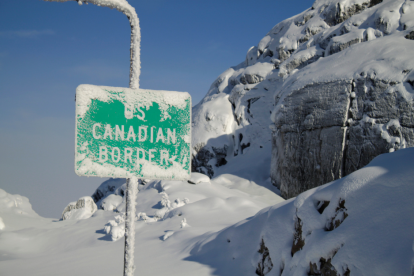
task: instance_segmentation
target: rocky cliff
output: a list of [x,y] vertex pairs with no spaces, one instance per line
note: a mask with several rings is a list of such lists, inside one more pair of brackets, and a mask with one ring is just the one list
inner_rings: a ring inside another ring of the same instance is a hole
[[[262,169],[266,164],[258,162],[259,157],[272,163],[267,168],[270,172],[272,183],[278,187],[285,198],[293,197],[304,191],[344,176],[366,165],[378,154],[414,146],[413,98],[414,92],[414,1],[404,0],[317,0],[309,9],[276,25],[256,46],[249,49],[244,62],[227,70],[218,77],[201,103],[193,108],[193,170],[212,175],[223,172],[238,164],[247,164],[250,170]],[[257,153],[255,158],[246,158],[246,154],[253,156],[253,152]]]

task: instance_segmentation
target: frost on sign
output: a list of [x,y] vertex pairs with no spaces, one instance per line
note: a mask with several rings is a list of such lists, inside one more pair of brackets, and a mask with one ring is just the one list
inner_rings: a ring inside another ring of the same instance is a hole
[[75,170],[78,175],[85,176],[116,177],[138,177],[154,179],[166,179],[185,180],[190,177],[191,105],[191,96],[185,92],[158,91],[143,89],[135,89],[85,85],[80,85],[76,91],[76,131],[75,154]]

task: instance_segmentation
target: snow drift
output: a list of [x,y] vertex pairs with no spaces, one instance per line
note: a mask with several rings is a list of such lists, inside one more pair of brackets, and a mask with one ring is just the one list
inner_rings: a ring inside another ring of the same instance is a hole
[[[135,266],[138,274],[147,275],[197,275],[204,276],[211,275],[211,269],[205,264],[183,261],[188,256],[192,245],[207,233],[215,232],[254,215],[263,208],[285,201],[272,192],[252,182],[233,175],[223,175],[212,180],[205,176],[196,173],[191,179],[192,183],[181,181],[150,181],[140,184],[136,204],[137,216],[135,225],[136,235]],[[74,218],[63,220],[55,220],[43,218],[34,213],[27,199],[17,195],[11,195],[0,189],[0,213],[4,226],[0,231],[0,271],[2,276],[26,275],[60,275],[64,276],[79,275],[113,275],[122,274],[124,250],[124,203],[117,204],[110,198],[117,193],[121,193],[124,180],[119,179],[105,182],[97,189],[102,193],[94,193],[103,196],[98,201],[100,208],[88,219],[79,219],[76,212]],[[115,204],[114,209],[103,210],[107,201]]]
[[414,149],[410,148],[378,156],[367,166],[341,179],[302,193],[296,198],[262,210],[252,218],[245,220],[219,232],[207,236],[195,245],[188,260],[204,263],[213,267],[216,275],[372,275],[411,275],[414,268],[414,254],[413,250],[414,232],[413,198],[414,194],[413,183]]

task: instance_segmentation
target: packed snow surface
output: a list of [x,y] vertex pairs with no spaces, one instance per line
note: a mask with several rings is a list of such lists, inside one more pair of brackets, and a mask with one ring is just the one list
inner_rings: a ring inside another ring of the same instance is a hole
[[[196,173],[193,178],[195,185],[184,181],[140,181],[136,204],[136,221],[135,266],[137,275],[212,275],[209,266],[198,263],[185,261],[194,243],[209,232],[215,232],[253,215],[263,208],[285,200],[253,182],[231,175],[225,175],[213,180]],[[0,189],[0,216],[5,226],[0,232],[0,271],[2,276],[29,275],[116,275],[122,273],[123,265],[124,243],[125,202],[117,199],[124,196],[125,179],[118,179],[104,182],[93,197],[98,200],[99,209],[88,219],[79,219],[55,220],[43,218],[34,213],[27,199],[18,195],[11,195]]]
[[[341,179],[303,193],[296,198],[285,201],[270,191],[248,180],[232,175],[222,175],[210,180],[206,177],[195,185],[185,181],[141,181],[136,204],[137,213],[136,222],[135,265],[137,275],[258,275],[306,275],[328,269],[337,273],[332,275],[346,275],[348,269],[352,275],[410,275],[413,267],[414,217],[413,213],[414,149],[410,148],[382,155],[374,159],[368,166]],[[110,197],[122,194],[124,179],[104,183],[99,189],[114,192],[100,193],[99,202],[103,208],[106,199],[114,205],[107,210],[99,209],[88,219],[55,220],[42,218],[33,212],[27,199],[18,195],[11,195],[0,189],[0,215],[3,226],[0,232],[0,270],[2,275],[72,275],[77,274],[112,275],[121,273],[123,265],[124,204]],[[192,179],[201,179],[197,173]]]

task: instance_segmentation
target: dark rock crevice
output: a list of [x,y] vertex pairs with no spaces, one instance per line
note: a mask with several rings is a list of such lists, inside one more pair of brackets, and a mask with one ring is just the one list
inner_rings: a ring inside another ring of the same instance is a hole
[[296,217],[294,227],[295,229],[292,246],[291,251],[291,256],[293,257],[295,253],[299,251],[305,246],[305,241],[303,237],[302,239],[302,223],[301,219],[297,216]]
[[329,201],[318,201],[316,207],[317,210],[321,215],[323,212],[329,204],[331,202]]
[[344,199],[340,199],[337,208],[336,206],[335,214],[328,220],[326,225],[325,228],[326,231],[332,231],[340,226],[343,222],[348,216],[347,209],[345,206],[345,201]]
[[412,31],[404,37],[407,39],[414,40],[414,31]]
[[261,259],[258,264],[255,273],[256,271],[256,275],[263,276],[264,276],[270,272],[272,270],[273,266],[272,259],[271,261],[269,250],[265,245],[263,238],[261,239],[260,248],[257,252],[261,255]]

